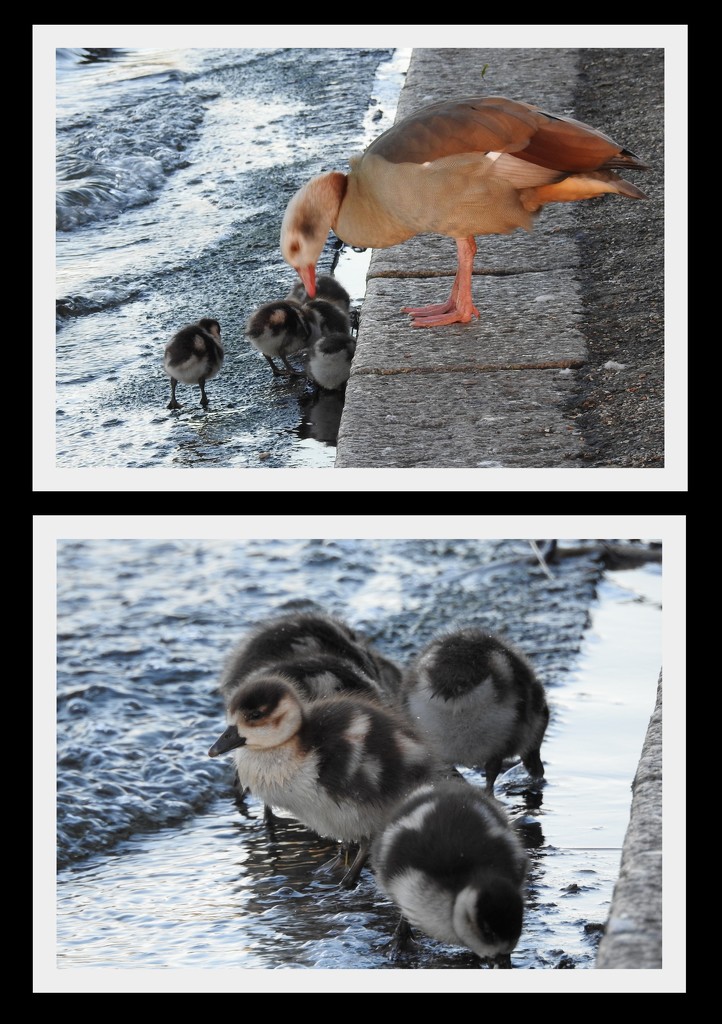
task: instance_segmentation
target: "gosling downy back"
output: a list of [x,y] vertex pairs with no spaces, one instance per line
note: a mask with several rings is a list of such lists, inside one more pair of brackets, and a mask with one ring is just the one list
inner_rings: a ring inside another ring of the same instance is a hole
[[294,612],[276,616],[251,628],[239,641],[227,659],[223,669],[219,688],[227,698],[251,671],[271,666],[280,661],[320,656],[332,656],[349,663],[375,681],[378,677],[377,667],[371,654],[352,629],[340,620],[328,615],[312,612]]
[[[251,346],[263,354],[275,376],[292,375],[300,375],[298,370],[289,362],[289,356],[304,349],[314,336],[313,326],[299,304],[288,299],[264,304],[256,309],[247,320],[245,328],[245,336]],[[275,362],[276,358],[280,359],[286,371],[278,368]]]
[[219,322],[212,318],[203,318],[196,323],[186,325],[175,334],[164,350],[163,367],[164,371],[171,381],[171,398],[166,408],[173,409],[181,408],[176,398],[176,387],[178,382],[199,386],[201,391],[201,405],[205,408],[209,403],[204,384],[217,375],[221,368],[224,358],[224,350],[221,338],[221,328]]
[[[344,313],[348,315],[350,308],[350,294],[333,275],[322,274],[316,278],[315,297],[333,303]],[[294,285],[287,297],[303,305],[311,299],[302,282],[298,280]]]
[[502,808],[494,798],[476,786],[461,780],[424,784],[397,805],[371,847],[371,863],[378,887],[396,904],[405,922],[441,942],[468,947],[483,959],[508,956],[516,946],[522,930],[524,907],[524,887],[528,859]]
[[544,689],[525,655],[505,640],[477,627],[468,627],[448,632],[432,640],[414,660],[404,676],[403,688],[408,714],[421,733],[449,763],[483,768],[486,774],[486,786],[491,791],[504,759],[520,756],[532,779],[540,780],[545,774],[539,750],[550,718]]

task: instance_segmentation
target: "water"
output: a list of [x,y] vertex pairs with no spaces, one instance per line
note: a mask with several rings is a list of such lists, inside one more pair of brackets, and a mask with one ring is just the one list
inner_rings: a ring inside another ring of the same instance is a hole
[[[388,960],[384,947],[396,924],[396,911],[377,893],[369,870],[352,892],[338,892],[337,877],[322,870],[335,848],[287,818],[269,835],[258,802],[235,805],[229,760],[207,758],[207,750],[223,723],[223,709],[215,688],[223,659],[243,631],[269,614],[314,603],[365,633],[383,653],[402,664],[452,622],[474,623],[504,634],[529,655],[547,689],[552,715],[542,752],[548,775],[541,802],[529,801],[515,767],[497,782],[497,793],[513,817],[522,817],[531,861],[524,931],[511,960],[516,972],[592,968],[618,869],[631,800],[630,788],[654,703],[661,653],[661,568],[653,563],[636,570],[603,573],[591,555],[561,560],[547,579],[523,540],[226,540],[58,539],[57,936],[45,955],[58,986],[128,984],[123,977],[141,978],[142,988],[162,983],[152,968],[180,971],[188,985],[194,968],[245,968],[244,990],[270,970],[290,973],[289,985],[335,984],[313,980],[323,968],[334,978],[361,971],[363,988],[383,984],[376,972],[401,981],[414,968],[435,977],[449,969],[476,970],[471,954],[422,938],[418,950],[399,963]],[[44,857],[51,871],[51,837]]]
[[[319,468],[332,467],[343,398],[334,394],[317,399],[307,381],[273,379],[265,360],[244,339],[244,323],[259,305],[284,297],[298,278],[280,257],[278,240],[285,203],[307,178],[326,170],[347,168],[347,159],[392,124],[410,49],[169,48],[57,49],[57,108],[55,448],[51,458],[58,469]],[[181,411],[167,411],[170,384],[162,369],[163,348],[180,326],[208,315],[220,321],[227,355],[220,375],[209,384],[210,408],[201,409],[198,388],[181,385]],[[363,297],[369,255],[344,250],[335,273],[358,307]],[[330,270],[334,253],[331,244],[319,263],[320,272]]]

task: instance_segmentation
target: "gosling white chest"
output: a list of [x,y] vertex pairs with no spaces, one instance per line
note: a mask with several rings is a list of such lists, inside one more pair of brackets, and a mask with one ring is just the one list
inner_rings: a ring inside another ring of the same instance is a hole
[[[234,751],[239,780],[259,799],[268,805],[281,808],[324,837],[350,842],[360,841],[374,834],[381,823],[382,804],[363,798],[356,799],[350,794],[343,797],[329,793],[320,778],[322,772],[319,755],[313,751],[300,754],[295,744],[287,744],[280,748],[257,750],[246,746]],[[374,781],[377,769],[372,760],[366,763],[360,756],[346,767],[349,778],[362,772],[368,783]]]
[[305,364],[308,375],[321,387],[327,390],[336,390],[342,387],[349,378],[356,344],[350,335],[340,332],[334,332],[315,341],[308,351]]
[[318,757],[312,753],[300,756],[298,743],[290,742],[278,747],[260,749],[244,745],[233,752],[240,783],[266,804],[278,806],[297,816],[299,807],[306,808],[316,800],[318,793]]

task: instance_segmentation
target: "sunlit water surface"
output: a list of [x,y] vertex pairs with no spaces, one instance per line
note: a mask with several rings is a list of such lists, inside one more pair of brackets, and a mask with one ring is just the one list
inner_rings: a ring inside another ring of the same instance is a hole
[[[279,255],[280,224],[288,198],[309,178],[324,171],[348,169],[348,159],[391,125],[411,50],[186,48],[118,50],[61,49],[57,51],[56,330],[55,392],[56,466],[61,469],[296,468],[332,468],[343,401],[342,393],[319,393],[303,378],[274,378],[265,360],[245,339],[245,323],[258,306],[284,298],[298,278]],[[209,316],[220,321],[226,356],[220,374],[208,384],[209,407],[201,408],[198,387],[179,385],[180,410],[169,411],[170,383],[162,368],[164,347],[181,326]],[[369,255],[345,249],[335,271],[357,308],[364,294]],[[331,238],[319,262],[319,272],[329,272],[337,255]],[[49,367],[41,357],[39,373]]]

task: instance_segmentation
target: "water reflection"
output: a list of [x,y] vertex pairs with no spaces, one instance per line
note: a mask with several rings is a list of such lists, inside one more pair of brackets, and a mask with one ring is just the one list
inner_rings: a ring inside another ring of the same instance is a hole
[[[234,825],[232,840],[237,840],[239,850],[243,850],[242,877],[252,875],[264,885],[271,879],[283,878],[286,885],[300,892],[308,885],[309,879],[316,870],[324,867],[338,849],[334,842],[320,838],[296,820],[276,815],[270,823],[249,813],[248,817]],[[328,884],[333,885],[335,881],[331,877]]]
[[329,391],[319,390],[315,393],[303,395],[299,400],[303,418],[296,432],[300,438],[311,438],[330,445],[336,446],[340,423],[344,405],[345,391]]

